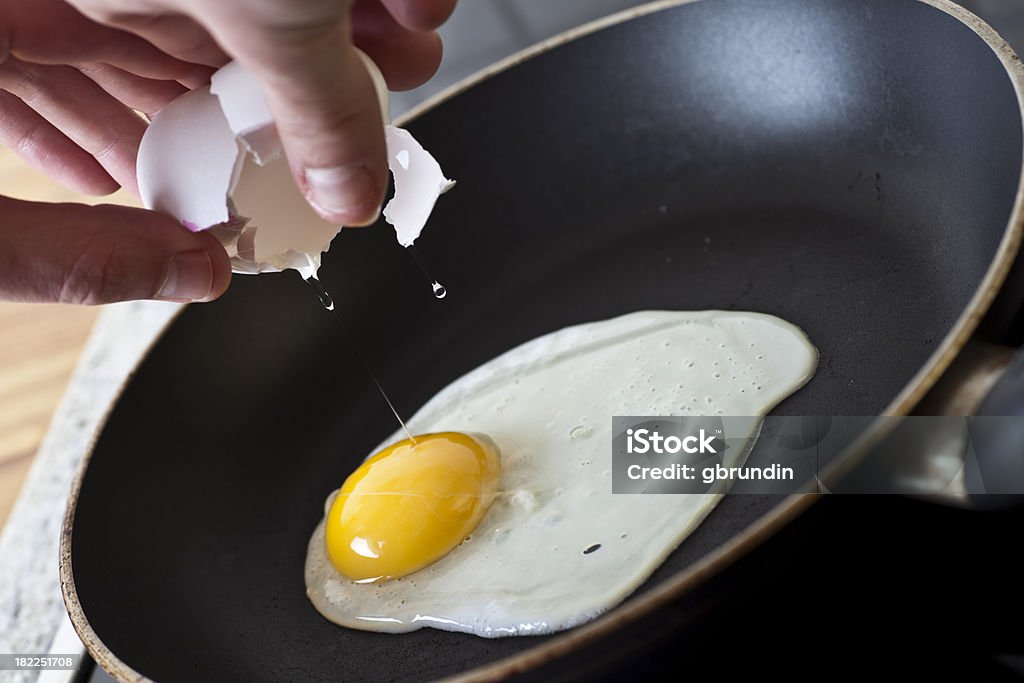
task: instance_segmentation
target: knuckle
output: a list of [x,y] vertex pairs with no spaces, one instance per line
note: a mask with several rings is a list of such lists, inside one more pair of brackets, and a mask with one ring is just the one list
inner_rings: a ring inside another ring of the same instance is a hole
[[229,23],[225,15],[214,18],[215,33],[224,39],[226,48],[242,60],[259,66],[269,78],[289,79],[294,77],[297,69],[308,68],[310,59],[337,59],[339,47],[350,40],[348,13],[336,3],[274,3],[263,10],[253,12],[243,21]]
[[13,57],[11,57],[0,65],[0,87],[18,97],[24,102],[30,106],[37,101],[44,91],[44,84],[38,72],[25,63]]
[[274,0],[262,0],[255,3],[253,7],[254,11],[252,15],[257,22],[269,30],[280,31],[283,37],[292,32],[298,36],[318,35],[347,17],[351,0],[340,2],[336,0],[304,0],[284,3]]
[[125,298],[124,286],[126,271],[116,243],[100,237],[92,237],[86,242],[62,277],[57,298],[58,302],[89,305],[95,305],[119,301]]
[[126,163],[131,163],[135,155],[130,145],[123,138],[113,135],[107,139],[100,142],[94,146],[89,146],[89,151],[96,160],[102,164],[109,161],[115,163],[122,161]]
[[204,57],[210,52],[211,46],[211,41],[201,34],[188,37],[187,41],[182,43],[174,48],[174,53],[176,57],[187,62],[199,64],[204,63]]
[[39,120],[32,120],[20,133],[18,139],[14,142],[12,151],[24,158],[37,158],[43,147],[41,138],[44,134],[43,123]]
[[305,113],[306,121],[286,119],[279,123],[279,129],[287,147],[296,154],[302,166],[315,168],[344,165],[378,156],[383,160],[383,134],[379,141],[364,132],[363,118],[367,112],[362,109],[334,107],[327,105],[316,108],[316,112],[311,108]]
[[326,142],[325,138],[343,131],[351,130],[357,126],[364,113],[362,109],[342,106],[331,106],[327,104],[323,104],[315,109],[312,108],[294,121],[286,120],[285,126],[286,132],[292,139],[315,145]]
[[23,79],[22,71],[19,67],[17,58],[9,54],[0,63],[0,88],[13,94],[16,94],[15,89],[16,84]]

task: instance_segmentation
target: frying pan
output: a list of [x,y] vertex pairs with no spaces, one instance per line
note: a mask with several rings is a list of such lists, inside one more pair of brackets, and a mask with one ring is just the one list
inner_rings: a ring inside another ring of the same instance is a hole
[[[1019,267],[1011,272],[1021,234],[1022,129],[1019,62],[1006,45],[974,16],[944,0],[707,0],[658,3],[574,31],[499,66],[425,105],[405,122],[460,185],[441,201],[418,245],[450,295],[439,303],[386,226],[341,232],[320,273],[347,326],[402,414],[409,415],[449,381],[519,343],[565,326],[642,309],[732,309],[770,312],[802,326],[822,354],[815,379],[775,410],[781,415],[902,415],[911,411],[971,338],[1004,339],[1024,296]],[[900,499],[729,496],[627,603],[587,626],[553,636],[488,640],[427,629],[399,636],[344,630],[322,619],[305,598],[302,573],[306,544],[326,496],[395,425],[365,371],[310,288],[293,274],[237,278],[221,301],[185,309],[154,345],[112,408],[75,484],[62,541],[61,577],[75,627],[100,665],[123,680],[335,680],[590,674],[627,663],[639,672],[655,655],[623,659],[649,645],[670,642],[677,652],[716,640],[703,630],[756,585],[743,563],[760,556],[765,575],[781,582],[780,560],[812,547],[831,558],[860,530],[910,554],[933,535],[913,502]],[[836,595],[801,594],[771,604],[778,610],[836,603]],[[826,525],[818,509],[849,512]],[[888,572],[919,565],[900,555]],[[957,544],[972,536],[964,528],[944,538]],[[849,520],[869,512],[862,529]]]

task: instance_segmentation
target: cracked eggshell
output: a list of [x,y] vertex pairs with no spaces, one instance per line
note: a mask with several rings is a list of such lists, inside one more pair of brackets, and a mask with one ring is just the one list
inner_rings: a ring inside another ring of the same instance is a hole
[[[213,75],[212,84],[180,96],[154,117],[143,139],[138,156],[138,180],[143,201],[146,207],[173,215],[192,231],[209,230],[224,244],[236,273],[255,273],[297,269],[305,279],[316,274],[321,257],[341,228],[322,219],[309,205],[294,182],[259,81],[240,64],[232,62]],[[386,125],[390,168],[395,175],[396,193],[385,212],[404,246],[412,243],[422,229],[438,195],[452,184],[441,175],[439,166],[406,131]],[[360,52],[373,80],[387,121],[387,87],[376,65]]]
[[144,206],[173,215],[192,231],[210,230],[224,245],[236,273],[276,272],[294,267],[305,278],[316,274],[322,256],[341,227],[323,220],[307,203],[295,184],[267,108],[254,78],[232,63],[216,74],[219,96],[207,86],[185,94],[168,104],[152,121],[141,143],[138,158],[138,181]]
[[[261,166],[281,154],[281,144],[273,124],[273,118],[263,93],[261,83],[238,62],[230,62],[215,73],[211,78],[211,92],[220,99],[221,107],[230,127]],[[388,90],[384,78],[376,64],[358,48],[356,51],[370,76],[376,90],[383,120],[388,123],[390,119]]]
[[395,228],[398,241],[403,246],[407,247],[413,244],[422,231],[439,196],[453,187],[455,182],[445,177],[438,163],[407,130],[387,125],[385,131],[389,165],[394,178],[395,190],[394,197],[384,206],[383,214],[386,220]]
[[[223,115],[218,99],[210,93],[210,87],[202,87],[178,97],[163,108],[148,128],[141,142],[138,157],[138,182],[142,199],[146,207],[164,212],[176,217],[190,230],[197,231],[229,220],[227,196],[242,161],[234,134]],[[196,131],[201,131],[202,144],[186,145],[181,142],[198,136]]]
[[276,132],[271,113],[262,91],[260,83],[254,78],[249,78],[244,68],[238,62],[231,62],[220,69],[211,78],[210,90],[219,100],[222,112],[230,128],[253,156],[258,164],[263,165],[281,153],[281,144]]

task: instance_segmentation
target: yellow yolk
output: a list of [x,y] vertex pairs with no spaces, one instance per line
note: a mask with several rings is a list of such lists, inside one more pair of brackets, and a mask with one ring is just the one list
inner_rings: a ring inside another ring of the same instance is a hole
[[327,554],[334,567],[349,579],[360,581],[402,577],[435,562],[453,549],[477,526],[496,494],[500,465],[497,448],[488,441],[455,431],[417,436],[415,445],[407,439],[386,448],[363,463],[344,483],[327,514],[325,528]]

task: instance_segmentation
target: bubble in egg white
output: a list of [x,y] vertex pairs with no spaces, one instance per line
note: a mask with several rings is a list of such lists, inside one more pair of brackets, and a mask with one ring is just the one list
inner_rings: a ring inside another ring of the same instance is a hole
[[582,425],[577,425],[570,431],[569,435],[571,439],[583,439],[589,437],[593,432],[592,428],[587,427]]
[[[487,434],[500,447],[502,460],[499,495],[470,537],[434,564],[400,581],[358,585],[337,573],[326,557],[322,521],[310,538],[305,571],[307,594],[318,611],[331,621],[354,628],[401,632],[430,627],[492,637],[548,633],[581,624],[607,611],[633,592],[711,511],[721,494],[629,495],[611,493],[612,416],[621,415],[721,414],[740,416],[761,416],[809,380],[816,366],[817,354],[799,328],[775,317],[757,313],[647,311],[564,329],[524,343],[449,384],[406,423],[413,432],[472,431]],[[710,369],[729,360],[757,370],[756,379],[693,371],[694,366]],[[751,339],[758,339],[758,359],[750,349]],[[382,446],[402,438],[396,433]]]

